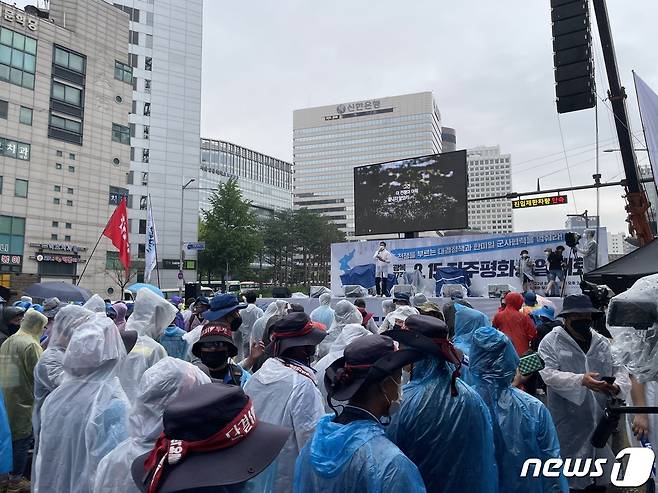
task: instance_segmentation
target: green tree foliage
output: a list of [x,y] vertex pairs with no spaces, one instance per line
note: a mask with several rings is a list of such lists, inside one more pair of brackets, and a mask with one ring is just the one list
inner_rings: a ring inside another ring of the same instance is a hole
[[209,210],[203,210],[199,228],[199,239],[206,242],[206,250],[199,253],[199,272],[202,277],[227,280],[227,275],[238,280],[243,273],[249,272],[251,263],[255,260],[262,249],[262,241],[256,217],[249,201],[244,200],[236,179],[230,179],[227,183],[219,185],[217,191],[213,192],[210,201],[211,206]]

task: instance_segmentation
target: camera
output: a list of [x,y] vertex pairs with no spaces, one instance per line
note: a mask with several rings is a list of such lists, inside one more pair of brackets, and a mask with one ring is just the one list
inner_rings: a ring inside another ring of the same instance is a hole
[[581,238],[581,235],[577,233],[573,232],[567,232],[569,233],[565,233],[564,238],[565,242],[568,247],[573,249],[577,247],[577,245]]
[[595,309],[604,310],[606,306],[608,306],[610,299],[616,294],[605,285],[598,285],[584,280],[580,282],[580,287],[583,294],[588,296],[592,302]]
[[608,313],[608,323],[610,326],[631,327],[637,330],[647,330],[653,327],[658,321],[658,315],[655,303],[650,301],[630,300],[615,300],[610,306]]

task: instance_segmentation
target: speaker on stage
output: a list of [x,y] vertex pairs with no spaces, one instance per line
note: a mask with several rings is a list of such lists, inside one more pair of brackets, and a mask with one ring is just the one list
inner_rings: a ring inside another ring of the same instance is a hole
[[289,288],[284,286],[282,287],[274,287],[272,290],[272,297],[275,298],[290,298],[291,296],[291,292]]

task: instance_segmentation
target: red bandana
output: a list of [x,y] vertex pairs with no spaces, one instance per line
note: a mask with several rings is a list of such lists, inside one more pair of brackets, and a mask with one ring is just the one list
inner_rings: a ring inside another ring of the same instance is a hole
[[321,324],[310,321],[299,331],[281,332],[273,332],[271,335],[271,341],[274,345],[274,350],[273,354],[278,357],[279,351],[280,341],[284,339],[294,338],[301,337],[305,336],[309,334],[315,329],[325,330],[325,326]]
[[207,325],[201,330],[200,340],[205,337],[210,336],[214,336],[218,335],[227,337],[232,339],[232,331],[227,327],[220,325]]
[[258,421],[254,412],[251,398],[242,411],[229,423],[222,429],[215,434],[203,440],[195,441],[176,440],[168,438],[162,432],[153,449],[145,462],[146,473],[154,472],[148,488],[147,493],[156,493],[165,465],[173,466],[182,461],[189,452],[208,452],[228,448],[235,445],[246,438],[248,434],[257,427]]

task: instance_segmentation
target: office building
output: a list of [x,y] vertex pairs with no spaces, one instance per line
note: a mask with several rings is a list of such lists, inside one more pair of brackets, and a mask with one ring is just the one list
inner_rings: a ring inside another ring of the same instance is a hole
[[91,253],[118,201],[114,186],[124,181],[130,164],[129,125],[128,116],[132,98],[130,80],[124,78],[122,69],[128,62],[128,16],[100,0],[51,0],[49,12],[29,5],[24,11],[6,3],[0,3],[0,266],[1,284],[19,293],[28,283],[55,280],[76,281],[86,267],[82,285],[101,294],[117,288],[106,268],[106,257],[117,250],[103,237],[92,259]]
[[236,178],[244,199],[251,201],[256,214],[263,218],[270,217],[275,211],[292,208],[292,164],[229,142],[203,138],[201,142],[201,157],[199,177],[199,184],[200,210],[209,210],[211,206],[209,200],[210,196],[219,184],[225,183],[232,178]]
[[[198,180],[200,127],[203,0],[106,0],[130,16],[129,49],[129,64],[125,73],[133,88],[130,124],[131,168],[124,186],[130,196],[131,248],[139,259],[145,256],[147,204],[150,195],[158,237],[158,253],[161,285],[164,289],[177,287],[178,262],[181,248],[181,213],[183,217],[182,242],[195,242],[198,238],[198,181],[189,185],[183,194],[182,188],[191,179]],[[186,251],[184,274],[186,281],[196,280],[196,253]]]
[[452,152],[457,150],[456,142],[456,131],[454,128],[446,127],[442,127],[441,131],[442,139],[442,152]]
[[588,216],[587,220],[582,216],[568,216],[565,222],[565,229],[572,231],[577,232],[582,234],[585,229],[596,229],[599,217],[595,215],[593,216]]
[[294,206],[317,211],[328,218],[349,237],[354,235],[354,220],[353,169],[358,166],[438,153],[442,152],[442,133],[441,116],[431,92],[418,93],[296,110],[293,115],[294,182],[293,193]]
[[608,251],[609,255],[621,256],[629,253],[637,249],[637,247],[625,241],[630,236],[622,232],[618,233],[607,232]]
[[[467,155],[469,184],[468,189],[468,199],[472,199],[504,195],[513,191],[512,186],[511,159],[510,154],[501,154],[499,146],[480,146],[467,151]],[[489,233],[508,233],[513,231],[513,214],[510,199],[495,199],[483,201],[471,201],[468,205],[468,224],[471,229]]]

